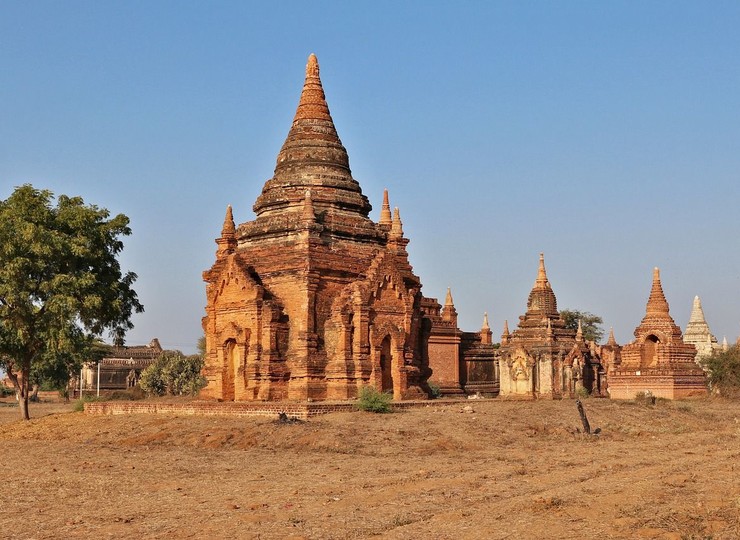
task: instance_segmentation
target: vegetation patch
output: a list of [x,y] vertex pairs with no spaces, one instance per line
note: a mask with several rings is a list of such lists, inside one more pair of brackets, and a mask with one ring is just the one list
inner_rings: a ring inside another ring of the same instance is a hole
[[365,386],[361,388],[356,407],[362,411],[377,413],[390,413],[392,410],[392,396],[387,393],[380,392],[372,386]]

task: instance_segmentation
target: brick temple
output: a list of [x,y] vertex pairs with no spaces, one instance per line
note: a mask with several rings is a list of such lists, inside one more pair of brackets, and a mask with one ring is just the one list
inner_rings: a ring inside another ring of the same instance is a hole
[[663,292],[659,269],[655,268],[653,274],[653,280],[645,315],[634,333],[636,339],[622,347],[620,362],[611,367],[608,374],[610,397],[620,399],[631,399],[641,392],[650,392],[653,396],[673,399],[706,394],[704,371],[694,362],[697,351],[694,345],[684,342],[680,328],[675,323],[669,312],[669,305]]
[[202,274],[207,284],[207,308],[203,322],[207,352],[204,373],[209,383],[200,396],[223,400],[318,400],[354,398],[364,384],[392,394],[395,400],[426,398],[429,392],[427,347],[431,323],[422,310],[421,283],[409,263],[399,209],[391,213],[386,191],[379,221],[370,220],[371,205],[350,171],[348,155],[338,135],[325,98],[316,57],[309,56],[303,89],[291,128],[277,158],[273,177],[267,180],[254,205],[255,219],[235,226],[231,206],[227,209],[213,267]]
[[575,397],[581,388],[593,395],[603,395],[604,389],[602,382],[604,374],[596,344],[584,340],[580,326],[577,330],[567,327],[557,308],[557,300],[546,273],[544,255],[540,254],[538,274],[528,298],[526,313],[520,317],[518,328],[510,333],[506,322],[502,334],[499,360],[500,396],[521,399]]

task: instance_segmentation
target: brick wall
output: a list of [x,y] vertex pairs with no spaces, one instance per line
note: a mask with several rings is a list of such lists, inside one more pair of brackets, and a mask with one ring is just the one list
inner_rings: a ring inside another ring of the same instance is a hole
[[[328,413],[357,411],[354,402],[289,403],[273,402],[224,402],[195,401],[187,403],[176,403],[141,401],[104,401],[84,403],[84,411],[88,415],[158,414],[198,415],[205,416],[264,417],[276,417],[279,413],[283,412],[289,416],[304,419]],[[401,410],[409,408],[455,404],[460,404],[459,400],[404,401],[392,403],[393,410]]]

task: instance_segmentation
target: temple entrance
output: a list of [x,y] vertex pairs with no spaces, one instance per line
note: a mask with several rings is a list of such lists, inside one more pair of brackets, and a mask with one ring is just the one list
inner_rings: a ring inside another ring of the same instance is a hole
[[645,339],[641,362],[641,368],[652,367],[657,363],[657,344],[661,343],[656,335],[650,335]]
[[393,392],[392,356],[391,351],[391,341],[390,336],[386,336],[381,343],[380,361],[381,377],[381,390],[384,392]]

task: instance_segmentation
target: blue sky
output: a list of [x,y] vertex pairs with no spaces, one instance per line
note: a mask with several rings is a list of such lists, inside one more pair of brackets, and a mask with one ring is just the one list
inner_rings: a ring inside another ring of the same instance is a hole
[[391,204],[400,208],[412,263],[427,296],[442,298],[450,285],[464,330],[476,330],[486,310],[497,336],[506,318],[513,330],[535,279],[539,252],[544,251],[548,273],[560,307],[586,310],[601,315],[623,344],[643,317],[654,265],[659,266],[673,317],[684,328],[694,295],[700,295],[712,332],[733,342],[740,332],[740,213],[740,2],[185,2],[59,2],[0,0],[0,198],[22,183],[76,196],[130,217],[134,234],[127,239],[121,264],[140,275],[136,288],[147,312],[136,317],[128,343],[146,343],[156,335],[166,347],[194,351],[206,302],[201,272],[211,266],[226,204],[232,204],[238,223],[253,219],[252,205],[272,170],[299,100],[307,54],[316,52],[329,105],[353,171],[378,216],[383,188],[390,190]]

